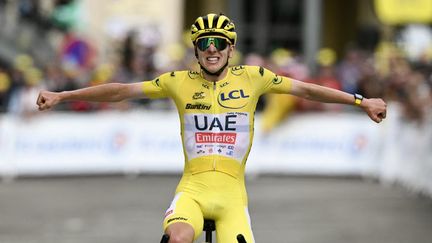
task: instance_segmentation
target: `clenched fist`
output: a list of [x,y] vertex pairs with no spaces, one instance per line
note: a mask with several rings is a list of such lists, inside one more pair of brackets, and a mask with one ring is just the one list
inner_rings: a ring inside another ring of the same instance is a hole
[[37,104],[40,111],[46,110],[51,108],[57,104],[61,101],[60,94],[61,93],[55,92],[45,91],[41,91],[39,94],[36,104]]
[[363,108],[363,109],[368,115],[372,120],[378,123],[382,121],[382,120],[386,118],[386,114],[387,106],[385,102],[381,99],[377,98],[372,98],[374,99],[364,99],[360,106]]

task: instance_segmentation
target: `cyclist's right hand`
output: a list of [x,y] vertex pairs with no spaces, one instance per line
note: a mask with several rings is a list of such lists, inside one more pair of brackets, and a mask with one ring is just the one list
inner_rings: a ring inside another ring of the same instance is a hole
[[46,110],[51,108],[57,104],[61,101],[60,97],[60,93],[56,92],[45,91],[41,91],[39,94],[36,104],[37,104],[40,111]]

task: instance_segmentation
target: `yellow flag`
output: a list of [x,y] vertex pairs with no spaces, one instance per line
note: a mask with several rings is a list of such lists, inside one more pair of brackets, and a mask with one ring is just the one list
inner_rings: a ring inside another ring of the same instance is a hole
[[432,23],[432,0],[375,0],[375,8],[378,18],[385,24],[392,25],[414,23]]

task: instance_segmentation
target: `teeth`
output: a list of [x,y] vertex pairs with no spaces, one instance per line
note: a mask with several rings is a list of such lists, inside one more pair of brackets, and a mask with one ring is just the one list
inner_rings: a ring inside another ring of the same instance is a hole
[[208,57],[207,60],[210,61],[217,61],[220,59],[217,57]]

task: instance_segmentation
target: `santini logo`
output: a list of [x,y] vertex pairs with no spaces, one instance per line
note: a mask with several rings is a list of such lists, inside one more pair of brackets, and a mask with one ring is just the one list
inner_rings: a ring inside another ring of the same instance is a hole
[[211,106],[212,105],[207,105],[199,103],[193,104],[188,103],[188,105],[187,103],[185,109],[189,109],[204,110],[210,110]]

